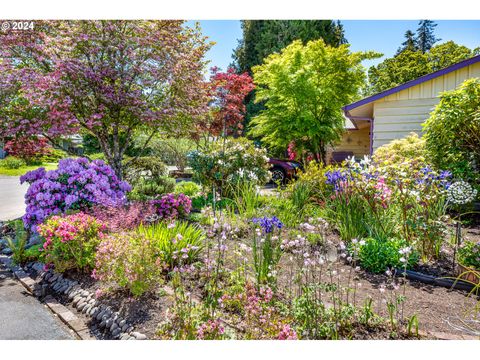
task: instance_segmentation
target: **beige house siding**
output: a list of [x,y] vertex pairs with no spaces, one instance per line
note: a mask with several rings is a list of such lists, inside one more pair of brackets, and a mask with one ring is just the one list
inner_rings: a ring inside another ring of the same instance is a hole
[[328,149],[327,154],[327,161],[330,162],[332,158],[332,151],[352,152],[354,156],[358,157],[362,157],[366,154],[369,154],[370,140],[370,131],[369,127],[365,127],[357,130],[349,130],[345,132],[339,144],[333,149]]
[[395,139],[399,139],[406,136],[411,132],[422,133],[422,125],[429,116],[431,112],[439,101],[439,96],[441,92],[454,89],[464,81],[469,78],[480,77],[480,63],[476,63],[455,71],[385,97],[373,102],[373,150]]

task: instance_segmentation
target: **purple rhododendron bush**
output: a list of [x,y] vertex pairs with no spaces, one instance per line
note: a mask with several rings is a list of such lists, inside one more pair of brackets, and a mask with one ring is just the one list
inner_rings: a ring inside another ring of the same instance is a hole
[[29,172],[20,178],[21,183],[28,182],[30,185],[25,196],[27,208],[23,219],[25,227],[34,231],[38,225],[51,215],[64,213],[68,210],[85,210],[96,204],[116,206],[126,203],[126,193],[132,189],[128,183],[119,180],[110,166],[99,160],[90,161],[85,158],[74,159],[70,158],[59,161],[58,169],[49,171],[42,168]]

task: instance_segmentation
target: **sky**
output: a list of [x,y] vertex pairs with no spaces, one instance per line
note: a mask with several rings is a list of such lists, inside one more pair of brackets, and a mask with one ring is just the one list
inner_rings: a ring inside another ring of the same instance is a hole
[[[369,67],[377,64],[386,58],[393,56],[404,39],[404,35],[407,30],[415,31],[418,26],[418,20],[341,20],[345,30],[345,36],[350,44],[352,51],[372,50],[385,54],[382,58],[364,61],[364,66]],[[216,43],[207,54],[207,59],[211,61],[210,66],[217,66],[225,70],[232,61],[233,49],[237,47],[238,41],[242,36],[240,20],[199,20],[203,34]],[[435,35],[441,39],[440,43],[452,40],[459,44],[472,48],[480,47],[480,20],[442,20],[435,22],[438,24],[435,30]],[[186,26],[192,26],[196,21],[189,21]]]

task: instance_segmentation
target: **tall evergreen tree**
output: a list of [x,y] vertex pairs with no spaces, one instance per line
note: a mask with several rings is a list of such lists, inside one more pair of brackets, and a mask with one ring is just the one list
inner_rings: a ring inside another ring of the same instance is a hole
[[327,45],[338,46],[347,42],[344,36],[343,26],[339,21],[335,22],[331,20],[242,20],[242,27],[243,36],[234,52],[232,56],[236,67],[239,72],[247,71],[251,73],[252,66],[261,64],[266,57],[274,52],[278,52],[295,40],[301,40],[304,44],[311,40],[323,39]]
[[435,43],[441,40],[440,38],[436,38],[434,33],[435,27],[438,25],[434,21],[428,20],[421,20],[419,23],[419,27],[416,34],[416,45],[418,49],[424,53],[430,50]]
[[402,51],[406,50],[415,51],[417,50],[417,46],[414,32],[408,29],[405,33],[405,40],[401,45],[397,51],[397,55],[401,53]]

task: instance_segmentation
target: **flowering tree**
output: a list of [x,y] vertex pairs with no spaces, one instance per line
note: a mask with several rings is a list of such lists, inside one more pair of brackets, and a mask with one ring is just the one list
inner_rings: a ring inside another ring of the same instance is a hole
[[159,131],[170,132],[185,128],[186,124],[207,111],[207,88],[203,80],[203,71],[205,63],[202,59],[209,46],[201,35],[199,29],[183,28],[181,21],[44,21],[36,23],[35,31],[10,31],[1,33],[0,68],[0,137],[43,135],[54,143],[58,136],[81,132],[89,133],[97,138],[101,148],[117,176],[121,178],[123,174],[122,158],[135,133],[141,130],[148,133],[144,146]]
[[224,135],[233,135],[242,133],[244,116],[246,110],[244,101],[246,97],[254,88],[253,80],[247,72],[238,75],[233,67],[229,67],[226,72],[220,72],[218,67],[211,68],[212,74],[210,78],[210,93],[212,97],[210,117],[206,117],[204,121],[199,123],[199,130],[210,135],[218,136],[224,133]]

